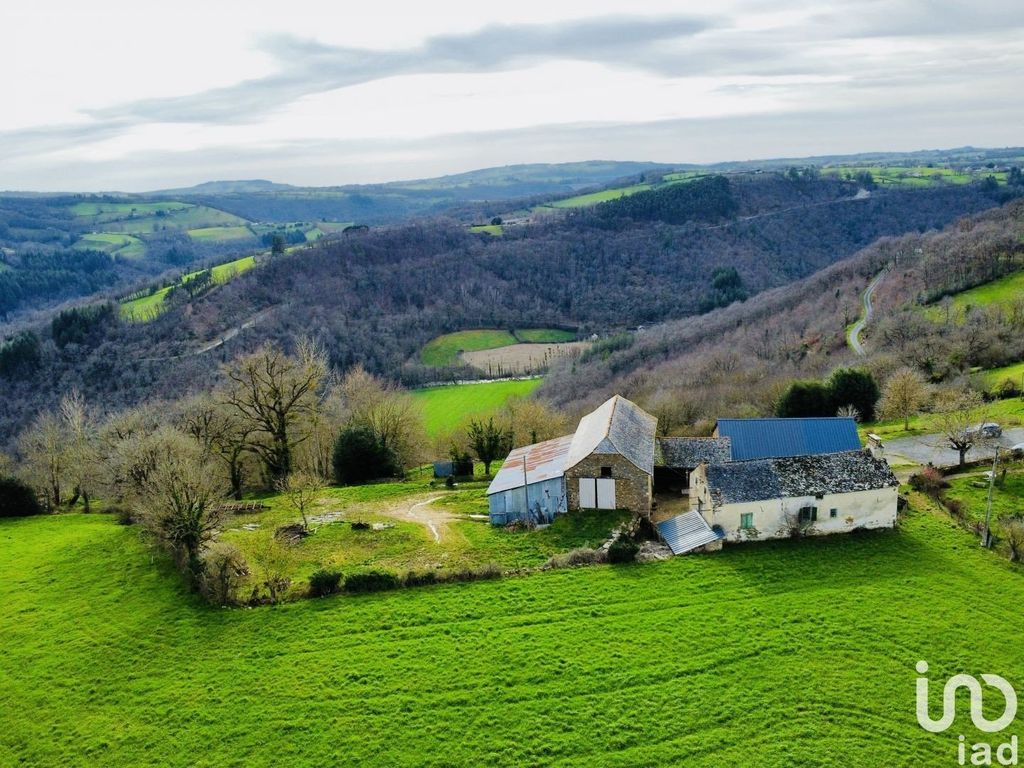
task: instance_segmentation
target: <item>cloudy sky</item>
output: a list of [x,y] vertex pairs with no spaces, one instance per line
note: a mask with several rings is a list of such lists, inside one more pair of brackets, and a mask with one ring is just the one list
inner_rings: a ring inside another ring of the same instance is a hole
[[137,191],[186,185],[213,179],[264,178],[294,184],[327,185],[423,177],[512,163],[607,159],[697,162],[881,150],[1024,144],[1024,3],[1019,0],[834,0],[820,4],[795,0],[723,0],[717,3],[655,0],[564,2],[524,0],[499,5],[449,0],[345,3],[307,0],[180,0],[173,4],[118,0],[5,2],[0,10],[0,72],[0,189]]

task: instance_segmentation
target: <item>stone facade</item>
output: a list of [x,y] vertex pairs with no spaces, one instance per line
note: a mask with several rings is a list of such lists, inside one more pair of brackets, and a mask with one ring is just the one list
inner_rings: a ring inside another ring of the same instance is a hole
[[620,509],[626,509],[649,517],[652,500],[652,476],[639,468],[626,458],[618,454],[607,454],[593,453],[565,472],[566,484],[567,506],[569,510],[580,510],[580,478],[601,478],[603,466],[611,469],[611,478],[615,480],[615,506]]

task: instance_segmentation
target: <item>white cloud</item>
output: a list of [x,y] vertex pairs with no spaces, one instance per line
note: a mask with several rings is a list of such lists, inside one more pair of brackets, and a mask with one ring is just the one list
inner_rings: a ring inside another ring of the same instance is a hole
[[[526,0],[500,8],[458,0],[421,4],[382,0],[359,10],[327,2],[182,2],[170,9],[136,2],[41,0],[0,10],[7,42],[0,52],[0,98],[8,107],[0,117],[0,188],[145,189],[226,177],[268,177],[295,183],[332,184],[417,176],[506,163],[604,158],[686,161],[962,144],[1017,143],[1019,73],[1024,65],[1024,9],[1016,2],[992,0],[967,6],[918,0],[866,0],[822,5],[744,0],[714,7],[658,0],[632,4],[630,17],[616,15],[620,3],[596,0],[583,5]],[[876,122],[853,134],[846,128],[868,113]]]

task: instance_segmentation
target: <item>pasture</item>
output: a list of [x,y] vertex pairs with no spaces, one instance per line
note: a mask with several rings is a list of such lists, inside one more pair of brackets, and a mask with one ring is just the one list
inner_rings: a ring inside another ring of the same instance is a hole
[[1024,362],[998,368],[990,369],[979,372],[973,378],[985,391],[993,392],[999,389],[1005,382],[1010,381],[1019,389],[1024,391]]
[[[163,311],[163,302],[173,286],[166,286],[154,292],[137,296],[121,302],[120,313],[122,319],[132,322],[147,322],[153,319]],[[214,284],[223,283],[252,268],[256,265],[255,257],[251,255],[215,266],[211,270],[211,277]],[[195,271],[185,275],[179,280],[178,285],[184,284],[195,277],[200,271]]]
[[544,343],[548,344],[570,342],[576,339],[576,332],[559,329],[517,329],[511,330],[477,329],[451,333],[437,337],[426,344],[420,354],[420,360],[425,365],[433,367],[442,367],[458,365],[463,354],[508,347],[522,343]]
[[844,177],[852,177],[859,173],[869,172],[877,185],[884,186],[926,187],[938,184],[966,184],[992,175],[1000,182],[1006,182],[1006,172],[988,170],[970,171],[948,167],[864,165],[826,166],[820,170],[823,175]]
[[555,343],[522,343],[490,349],[463,352],[461,357],[466,363],[492,377],[535,374],[545,372],[553,362],[563,358],[578,356],[592,345],[590,341],[571,341]]
[[938,712],[941,683],[954,673],[1000,673],[1021,690],[1020,606],[1024,598],[1023,574],[915,497],[915,509],[897,531],[728,547],[722,553],[677,558],[658,564],[580,568],[471,584],[442,585],[360,597],[337,597],[249,610],[210,609],[185,592],[177,575],[129,529],[102,515],[50,516],[0,522],[0,765],[123,767],[320,766],[543,766],[730,765],[776,768],[806,766],[955,765],[958,732],[971,742],[991,739],[962,716],[950,732],[930,735],[915,718],[915,664],[930,663],[932,713]]
[[513,397],[527,397],[540,385],[541,378],[521,380],[473,383],[429,387],[414,390],[410,393],[422,406],[426,428],[429,434],[436,435],[447,429],[456,428],[470,418],[487,414],[501,408]]
[[436,338],[427,343],[421,352],[421,362],[425,365],[435,367],[453,366],[459,363],[460,352],[488,349],[515,344],[516,339],[509,330],[494,330],[480,329],[451,333]]
[[255,238],[252,231],[246,226],[224,226],[220,227],[205,227],[187,230],[187,234],[192,239],[199,242],[236,242],[242,240],[250,240]]
[[608,189],[574,196],[545,204],[540,208],[554,208],[559,209],[566,208],[587,207],[644,191],[652,188],[651,184],[643,183]]
[[469,231],[475,233],[484,233],[495,236],[500,236],[504,234],[504,230],[502,225],[487,224],[485,225],[473,225],[468,228]]
[[145,243],[138,238],[131,235],[100,232],[102,233],[87,233],[74,243],[73,248],[99,250],[116,257],[127,259],[136,259],[144,257],[146,253]]

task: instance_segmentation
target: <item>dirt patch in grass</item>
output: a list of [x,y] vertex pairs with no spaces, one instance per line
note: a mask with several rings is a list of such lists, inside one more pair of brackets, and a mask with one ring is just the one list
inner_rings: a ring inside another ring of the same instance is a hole
[[577,357],[592,344],[587,341],[557,343],[522,343],[485,350],[465,351],[460,354],[461,359],[468,364],[491,375],[525,375],[544,371],[556,360],[568,357]]

